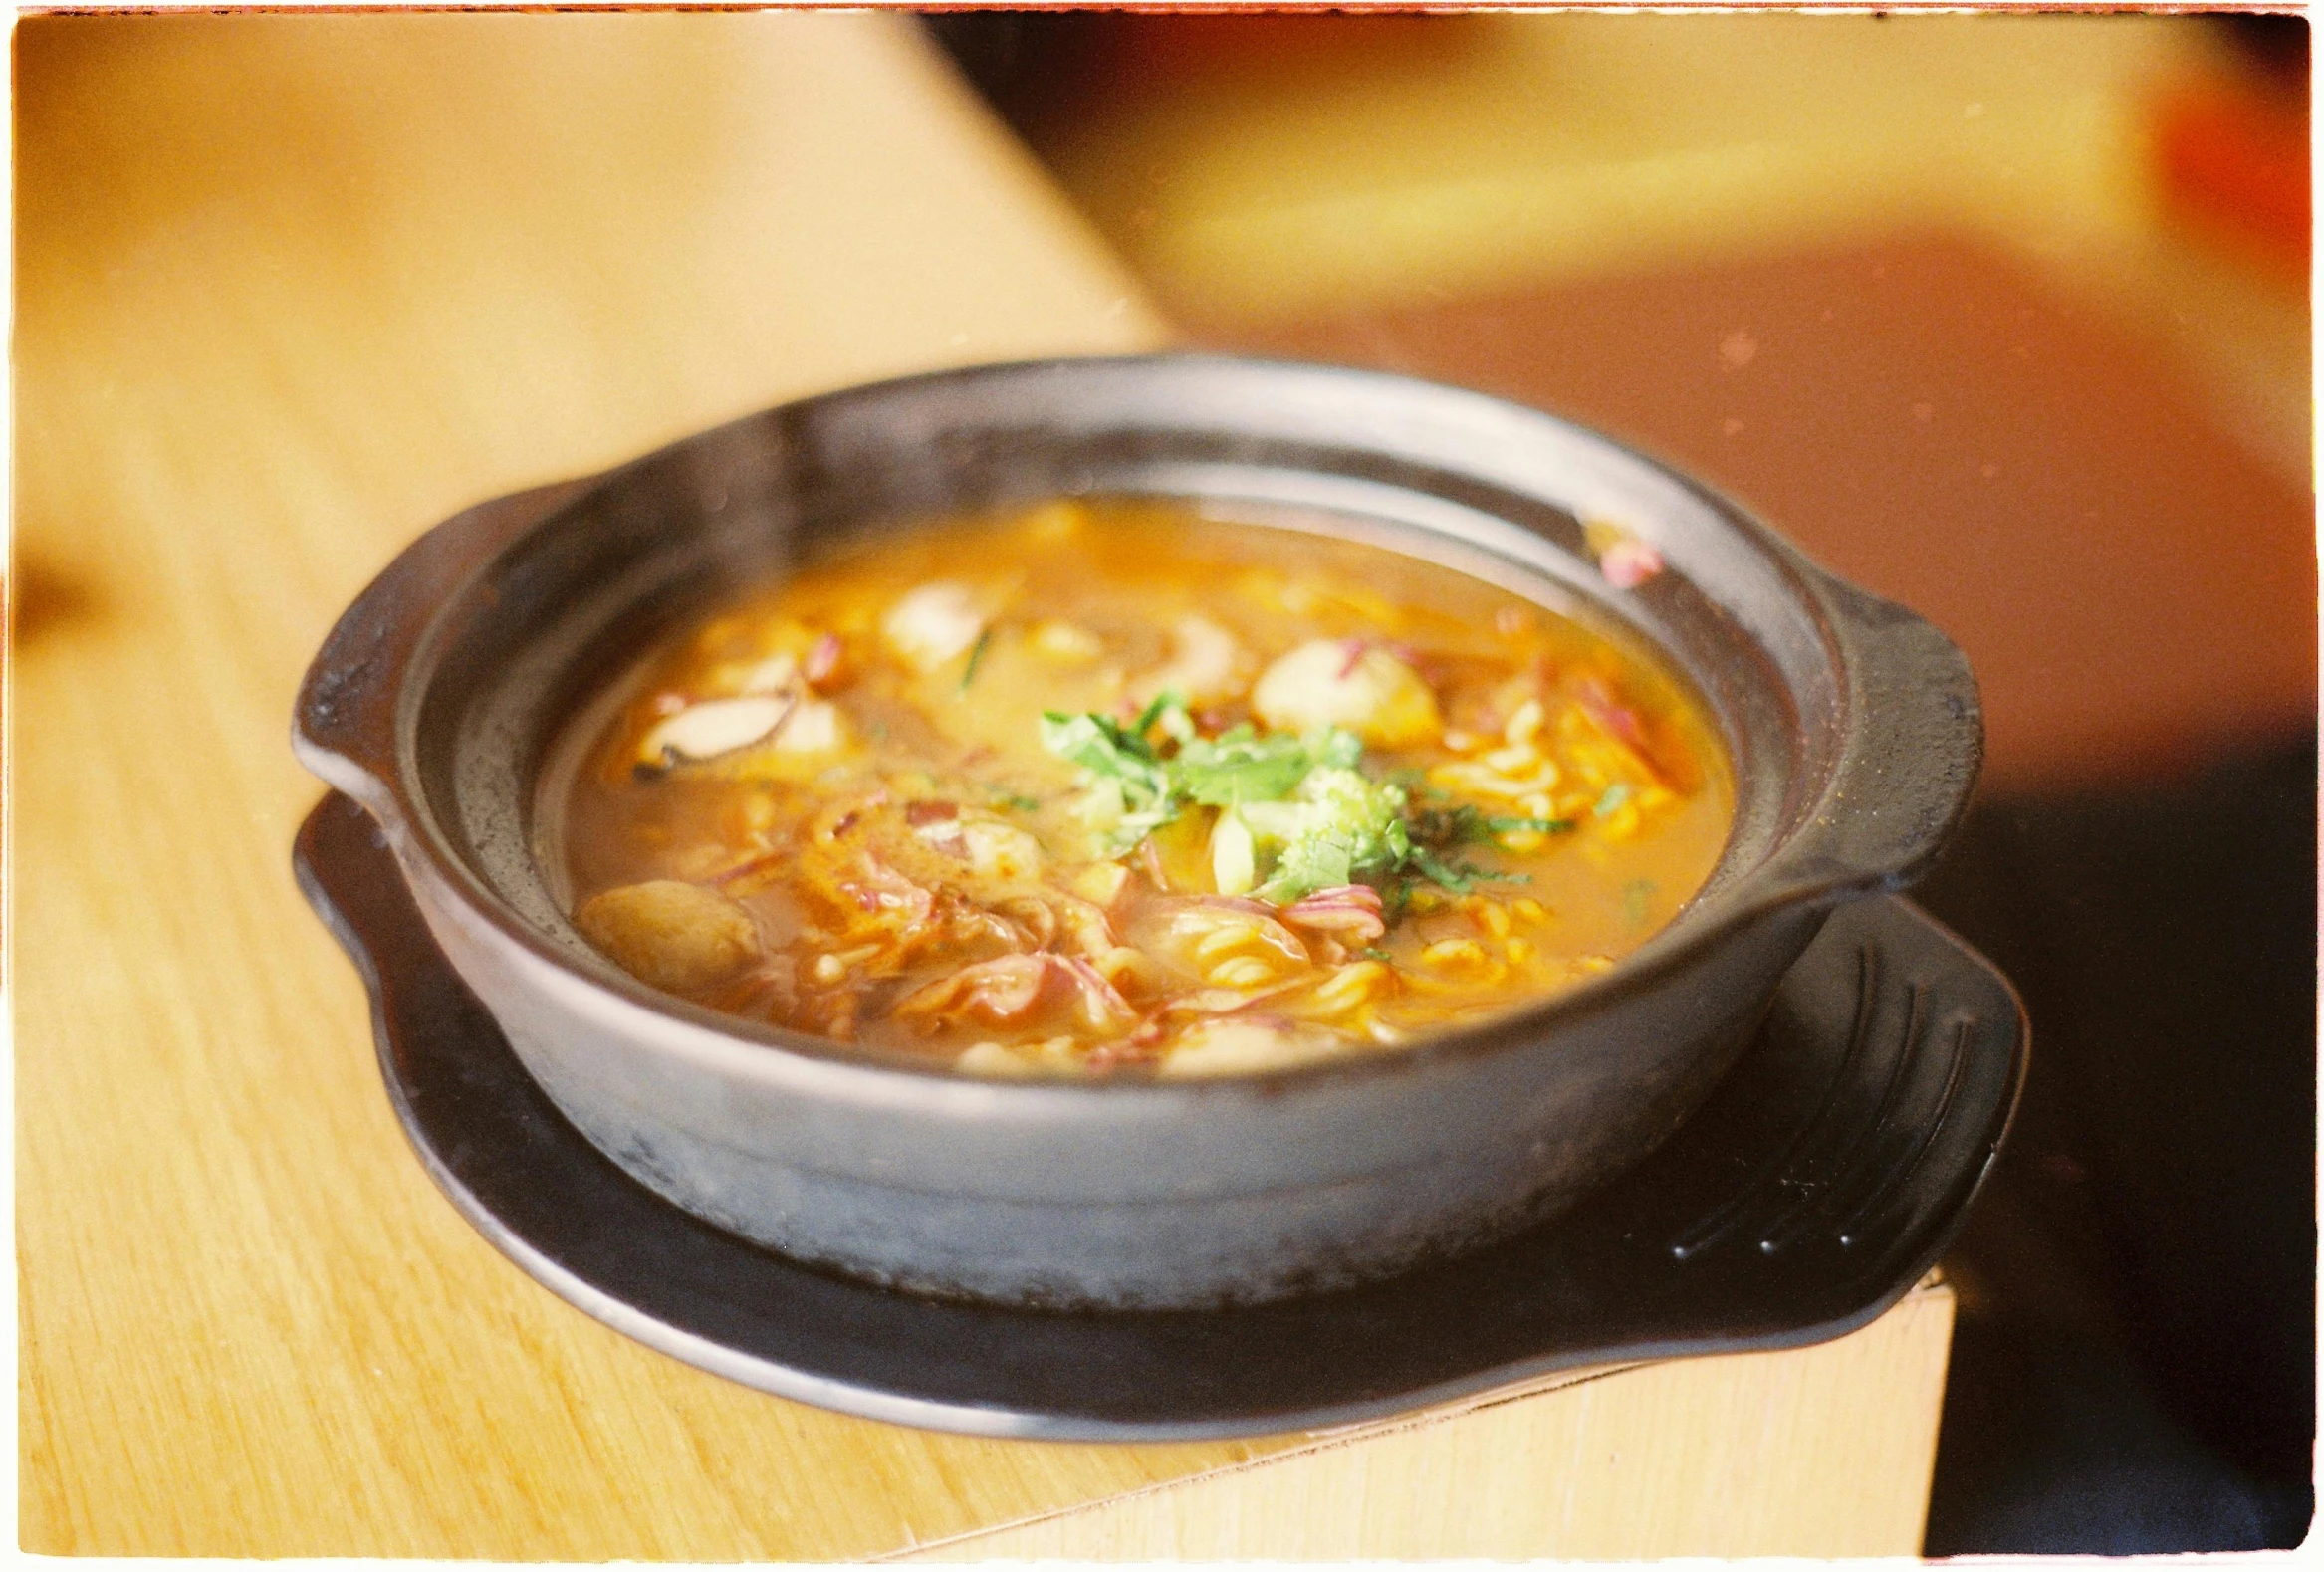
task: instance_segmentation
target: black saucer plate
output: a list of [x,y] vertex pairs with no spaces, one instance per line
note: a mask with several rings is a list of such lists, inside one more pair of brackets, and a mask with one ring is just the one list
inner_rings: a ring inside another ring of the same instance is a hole
[[1841,1335],[1875,1318],[1929,1269],[1959,1225],[2005,1132],[2025,1067],[2026,1026],[2012,988],[1989,965],[1901,899],[1870,900],[1841,909],[1783,983],[1765,1026],[1703,1109],[1641,1166],[1563,1217],[1485,1252],[1358,1290],[1220,1312],[1066,1314],[931,1302],[810,1270],[694,1219],[637,1185],[565,1123],[433,944],[371,819],[335,792],[305,822],[294,857],[303,889],[365,976],[387,1092],[426,1168],[465,1217],[528,1273],[581,1309],[664,1353],[779,1396],[886,1421],[975,1434],[1063,1440],[1162,1441],[1312,1430],[1378,1419],[1582,1367],[1802,1345]]

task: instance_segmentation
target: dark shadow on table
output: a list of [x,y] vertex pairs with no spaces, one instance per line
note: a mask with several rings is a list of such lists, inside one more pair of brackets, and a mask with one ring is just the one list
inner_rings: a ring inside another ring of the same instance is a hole
[[2012,1141],[1948,1263],[1961,1298],[1926,1547],[1929,1553],[2223,1550],[2297,1546],[2313,1517],[2315,1259],[2316,754],[2313,734],[2238,753],[2173,784],[2028,795],[1982,803],[1920,898],[2014,978],[2034,1022],[2034,1056]]

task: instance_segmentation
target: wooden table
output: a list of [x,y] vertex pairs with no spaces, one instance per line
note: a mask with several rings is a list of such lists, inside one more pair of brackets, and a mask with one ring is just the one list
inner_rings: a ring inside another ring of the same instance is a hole
[[635,1346],[537,1288],[456,1218],[409,1154],[378,1086],[358,982],[292,888],[288,844],[318,792],[285,746],[294,685],[339,609],[414,532],[470,500],[607,464],[723,418],[813,389],[950,362],[1154,345],[1163,331],[1132,283],[901,19],[852,16],[406,16],[29,19],[18,32],[19,292],[12,796],[23,1544],[52,1553],[832,1559],[897,1554],[1636,1555],[1693,1552],[1912,1553],[1919,1539],[1952,1305],[1926,1287],[1867,1330],[1811,1351],[1645,1367],[1352,1435],[1166,1447],[1036,1446],[939,1436],[835,1416],[746,1391]]

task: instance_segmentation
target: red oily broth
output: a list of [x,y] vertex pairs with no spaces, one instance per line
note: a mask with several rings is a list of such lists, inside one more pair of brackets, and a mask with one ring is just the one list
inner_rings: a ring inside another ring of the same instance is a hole
[[1391,1047],[1533,1003],[1607,969],[1662,928],[1701,887],[1723,850],[1734,808],[1729,760],[1701,703],[1649,659],[1511,590],[1366,543],[1209,516],[1182,502],[1077,499],[926,525],[739,595],[664,640],[570,725],[542,782],[540,849],[585,938],[640,980],[716,1011],[995,1076],[1233,1073]]

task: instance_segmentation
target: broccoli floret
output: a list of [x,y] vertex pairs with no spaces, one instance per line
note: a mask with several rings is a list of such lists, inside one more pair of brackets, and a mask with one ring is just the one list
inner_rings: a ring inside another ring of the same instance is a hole
[[1412,848],[1403,820],[1407,796],[1399,786],[1371,781],[1350,767],[1326,767],[1309,771],[1286,802],[1247,805],[1239,810],[1262,851],[1275,850],[1273,869],[1256,893],[1269,900],[1286,904],[1310,892],[1394,873],[1407,859]]

